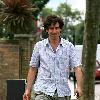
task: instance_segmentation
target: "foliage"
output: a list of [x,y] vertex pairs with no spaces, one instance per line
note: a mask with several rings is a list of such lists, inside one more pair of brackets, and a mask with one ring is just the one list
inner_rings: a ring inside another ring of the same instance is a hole
[[0,38],[4,37],[3,36],[3,27],[4,26],[0,25]]
[[32,2],[32,4],[36,5],[34,6],[38,8],[38,10],[36,10],[33,14],[35,18],[36,20],[37,18],[38,13],[39,15],[39,11],[40,13],[45,6],[45,4],[47,4],[49,0],[31,0]]
[[100,44],[100,25],[99,27],[99,35],[98,40],[98,44]]
[[0,5],[1,3],[0,8],[1,8],[0,11],[0,22],[2,25],[2,29],[6,30],[5,31],[5,34],[4,35],[9,38],[13,38],[13,35],[16,34],[25,34],[23,33],[27,34],[31,33],[36,30],[36,28],[35,30],[36,26],[34,26],[34,22],[32,21],[36,20],[39,13],[45,5],[49,0],[4,0],[1,2],[0,0]]
[[84,21],[82,21],[82,22],[76,25],[75,26],[75,43],[79,45],[82,45],[83,41],[84,29]]
[[48,34],[44,29],[42,32],[42,38],[46,39],[47,37],[48,39]]
[[[43,19],[44,21],[48,15],[51,14],[55,14],[55,10],[54,12],[51,8],[43,8],[43,9],[40,14],[41,14],[41,15]],[[47,31],[46,33],[43,29],[42,34],[42,38],[47,38],[48,36]]]
[[75,28],[75,24],[76,22],[80,22],[82,20],[80,11],[76,10],[72,10],[71,6],[65,3],[63,3],[59,5],[57,9],[57,13],[56,11],[57,15],[58,15],[63,17],[65,25],[64,26],[62,32],[62,37],[66,39],[70,39],[68,40],[74,43],[75,41],[75,32],[76,32]]
[[41,10],[41,14],[44,20],[45,18],[46,20],[46,18],[49,14],[53,14],[57,13],[50,8],[43,8],[42,12]]
[[[43,19],[45,19],[47,15],[51,14],[55,14],[62,17],[64,20],[65,25],[64,26],[62,32],[62,34],[61,34],[63,38],[66,38],[64,39],[68,38],[72,43],[74,40],[75,35],[74,37],[74,35],[76,31],[76,30],[75,26],[73,22],[80,21],[81,23],[82,18],[81,17],[81,13],[77,10],[75,10],[73,11],[70,5],[65,4],[67,3],[63,3],[59,5],[57,9],[57,11],[54,11],[50,8],[44,8],[41,12]],[[47,38],[47,36],[46,32],[43,31],[42,34],[43,38]]]
[[68,17],[70,16],[72,12],[71,11],[71,6],[66,4],[67,3],[63,3],[59,5],[57,9],[57,12],[56,12],[59,16]]
[[63,3],[59,5],[57,9],[57,13],[56,11],[57,15],[62,16],[67,19],[68,23],[69,21],[73,21],[73,22],[77,20],[80,20],[81,18],[80,13],[81,15],[80,11],[76,10],[72,10],[71,6],[65,3]]
[[33,18],[34,20],[32,13],[38,9],[34,8],[34,4],[33,6],[32,3],[28,0],[4,0],[3,3],[0,14],[0,18],[1,20],[0,22],[3,23],[3,26],[6,32],[9,33],[10,33],[11,37],[12,38],[14,34],[25,33],[29,34],[32,30],[33,26]]

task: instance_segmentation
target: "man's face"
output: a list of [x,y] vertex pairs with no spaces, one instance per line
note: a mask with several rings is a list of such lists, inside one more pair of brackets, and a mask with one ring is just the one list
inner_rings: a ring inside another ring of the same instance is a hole
[[55,24],[52,23],[46,31],[47,31],[50,38],[55,39],[59,37],[60,35],[61,30],[59,26],[59,23],[58,22]]

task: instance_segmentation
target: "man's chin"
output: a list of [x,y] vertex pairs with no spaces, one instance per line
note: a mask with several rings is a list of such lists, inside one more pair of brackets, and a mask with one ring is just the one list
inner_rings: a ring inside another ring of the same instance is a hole
[[54,38],[59,38],[59,36],[57,35],[52,35],[49,37]]
[[59,38],[56,36],[52,36],[51,39],[55,39],[54,40]]

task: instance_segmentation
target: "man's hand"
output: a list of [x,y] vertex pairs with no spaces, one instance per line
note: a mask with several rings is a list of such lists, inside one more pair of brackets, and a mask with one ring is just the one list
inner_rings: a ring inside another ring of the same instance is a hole
[[74,92],[74,95],[76,95],[77,99],[81,96],[82,96],[82,89],[77,87]]
[[23,96],[23,100],[30,100],[31,96],[31,92],[32,86],[35,81],[37,74],[37,68],[35,67],[30,67],[28,74],[27,79],[26,89],[24,95]]
[[77,85],[74,93],[78,99],[81,95],[82,97],[82,82],[83,72],[81,67],[79,66],[78,65],[75,69],[75,73],[77,82]]
[[26,90],[23,96],[23,100],[30,100],[31,95],[30,91]]

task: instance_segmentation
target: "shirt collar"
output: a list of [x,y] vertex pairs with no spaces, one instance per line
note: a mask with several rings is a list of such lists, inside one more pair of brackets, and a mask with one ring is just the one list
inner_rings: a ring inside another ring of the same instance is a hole
[[45,41],[45,46],[49,47],[47,46],[49,46],[49,42],[48,37]]
[[[65,46],[64,39],[62,37],[61,40],[59,44],[61,45],[59,46]],[[50,45],[48,37],[45,42],[45,46],[49,47],[48,46]]]

